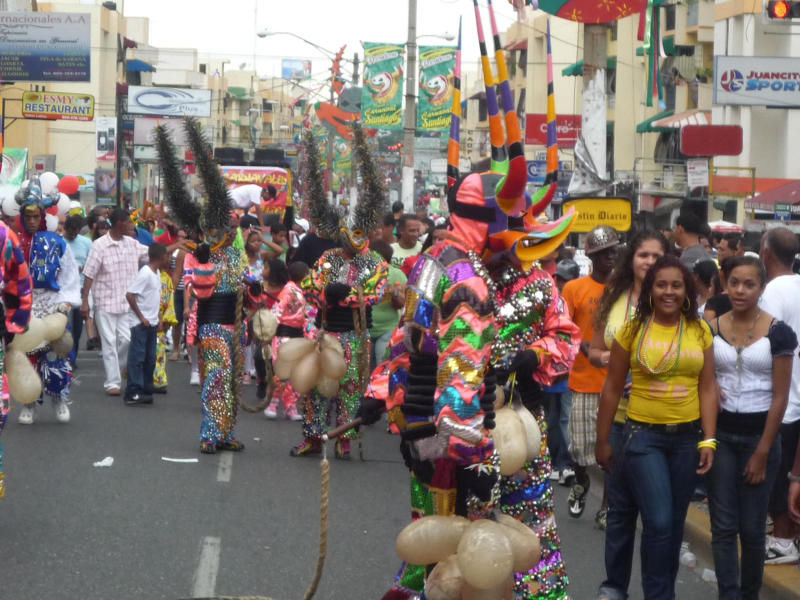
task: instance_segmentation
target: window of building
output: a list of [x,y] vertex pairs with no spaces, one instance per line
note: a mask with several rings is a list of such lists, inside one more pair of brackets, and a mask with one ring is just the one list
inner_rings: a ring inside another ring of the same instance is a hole
[[485,98],[479,98],[478,101],[478,121],[481,122],[488,120],[488,109],[487,102]]
[[274,106],[272,102],[273,101],[266,100],[262,100],[262,104],[263,112],[266,113],[272,113],[274,110]]
[[263,135],[266,137],[271,137],[273,134],[273,124],[270,122],[265,122],[263,125]]
[[203,74],[206,74],[207,72],[207,65],[205,64],[200,64],[199,67],[199,72]]
[[612,41],[616,41],[618,32],[617,21],[613,21],[613,22],[609,24],[610,36],[610,40]]
[[667,5],[664,7],[665,25],[665,31],[674,31],[676,26],[676,5]]

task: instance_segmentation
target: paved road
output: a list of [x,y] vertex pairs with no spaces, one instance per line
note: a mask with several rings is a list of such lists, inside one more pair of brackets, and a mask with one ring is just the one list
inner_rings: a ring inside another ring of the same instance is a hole
[[[18,426],[14,410],[4,433],[8,495],[0,504],[0,598],[11,600],[158,600],[197,596],[261,594],[280,600],[300,598],[311,579],[317,554],[319,505],[319,460],[291,458],[287,450],[298,441],[299,425],[285,421],[267,422],[261,415],[241,414],[238,435],[248,446],[243,454],[199,455],[198,448],[200,413],[198,389],[187,386],[188,370],[184,364],[170,364],[170,394],[156,397],[154,406],[125,407],[120,400],[102,395],[102,364],[95,355],[80,356],[72,423],[59,426],[48,403],[39,412],[35,426]],[[328,558],[317,599],[380,599],[400,564],[394,553],[394,537],[408,520],[407,476],[397,451],[397,440],[375,427],[366,433],[366,461],[331,462],[330,525]],[[592,598],[602,575],[602,533],[592,527],[597,498],[591,497],[585,518],[576,521],[564,515],[566,488],[557,488],[556,497],[573,599]],[[714,590],[686,569],[677,592],[680,599],[707,599]],[[111,468],[95,468],[92,464],[108,456],[115,458]],[[200,459],[188,464],[165,462],[162,457]],[[633,597],[640,597],[638,574],[632,583]]]

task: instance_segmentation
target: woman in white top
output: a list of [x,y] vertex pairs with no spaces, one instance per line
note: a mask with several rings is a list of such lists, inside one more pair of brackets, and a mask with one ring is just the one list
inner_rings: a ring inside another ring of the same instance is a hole
[[[721,412],[718,418],[716,457],[709,475],[709,501],[712,535],[712,546],[720,599],[758,599],[762,581],[765,552],[765,526],[769,497],[780,462],[780,444],[776,442],[782,418],[787,405],[793,355],[797,345],[796,335],[790,327],[760,309],[758,302],[766,284],[766,270],[758,258],[740,256],[725,260],[724,269],[732,310],[711,322],[717,381],[720,389]],[[741,546],[741,575],[739,562],[737,536]]]

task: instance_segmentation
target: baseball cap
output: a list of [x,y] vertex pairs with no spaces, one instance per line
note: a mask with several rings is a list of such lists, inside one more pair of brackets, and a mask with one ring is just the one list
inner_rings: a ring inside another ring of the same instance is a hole
[[295,220],[295,224],[301,227],[304,231],[308,231],[310,227],[309,221],[307,219],[303,218],[296,218]]

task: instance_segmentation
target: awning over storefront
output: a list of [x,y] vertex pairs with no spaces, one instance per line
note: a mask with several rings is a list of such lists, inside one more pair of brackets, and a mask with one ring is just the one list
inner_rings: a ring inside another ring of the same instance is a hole
[[679,129],[687,125],[711,125],[711,112],[695,109],[674,114],[656,120],[652,122],[651,127],[659,130],[664,129]]
[[[562,75],[567,76],[583,76],[584,68],[584,60],[579,60],[579,61],[570,65],[562,70]],[[607,69],[615,69],[616,67],[617,57],[608,57],[607,62]]]
[[142,60],[138,59],[130,59],[126,61],[126,68],[128,72],[152,72],[156,70],[155,67]]
[[232,86],[227,88],[228,95],[233,97],[239,100],[247,100],[252,99],[252,94],[247,88],[243,87]]
[[776,203],[792,204],[793,205],[800,203],[800,180],[795,180],[747,199],[745,203],[745,208],[749,210],[772,210]]
[[669,131],[673,129],[673,127],[665,127],[657,128],[653,125],[656,121],[670,117],[675,113],[671,110],[663,111],[636,125],[636,133],[647,133]]

